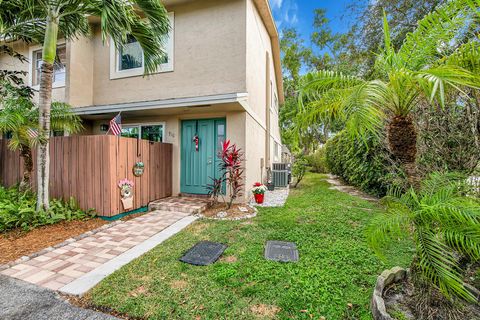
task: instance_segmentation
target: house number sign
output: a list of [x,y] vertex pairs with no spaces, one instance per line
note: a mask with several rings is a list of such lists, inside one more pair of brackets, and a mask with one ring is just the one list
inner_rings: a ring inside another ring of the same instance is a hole
[[143,175],[144,171],[144,163],[142,162],[136,162],[133,168],[133,174],[137,177],[139,177]]

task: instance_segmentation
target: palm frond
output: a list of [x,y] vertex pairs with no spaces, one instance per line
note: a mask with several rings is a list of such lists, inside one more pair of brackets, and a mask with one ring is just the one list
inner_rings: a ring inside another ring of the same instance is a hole
[[443,238],[445,242],[448,246],[474,260],[480,260],[480,227],[477,225],[470,227],[460,226],[449,228],[445,228],[440,234]]
[[462,45],[458,48],[450,55],[444,58],[439,60],[435,65],[450,65],[457,66],[469,71],[473,74],[478,75],[480,74],[480,45],[477,40],[472,40]]
[[302,79],[301,89],[299,93],[299,100],[301,104],[305,100],[309,101],[317,99],[320,96],[331,89],[347,89],[365,83],[363,79],[357,77],[346,75],[340,72],[321,70],[321,71],[306,74]]
[[456,39],[460,37],[466,26],[470,16],[474,14],[472,8],[466,3],[470,0],[458,0],[454,1],[448,1],[444,4],[418,22],[418,25],[415,31],[407,35],[406,39],[399,51],[398,54],[405,63],[408,68],[415,71],[420,71],[425,65],[429,65],[435,62],[441,56],[449,55],[454,48],[462,43],[455,42]]
[[73,112],[71,106],[65,103],[59,102],[52,103],[51,116],[51,126],[52,130],[63,131],[67,131],[70,133],[77,133],[83,129],[82,122],[81,118]]
[[339,72],[323,71],[306,75],[303,80],[303,85],[299,95],[299,109],[302,114],[301,120],[306,128],[319,120],[334,119],[346,121],[346,126],[349,132],[355,135],[363,136],[367,132],[377,132],[383,126],[384,114],[378,106],[384,104],[378,101],[382,97],[378,88],[382,86],[381,82],[376,81],[368,82],[356,77],[347,76]]
[[379,257],[384,258],[384,250],[387,244],[409,235],[411,220],[408,209],[398,203],[397,206],[389,210],[387,214],[382,215],[376,218],[369,226],[366,231],[367,242]]
[[464,288],[463,279],[459,271],[457,260],[447,245],[440,241],[432,230],[421,227],[416,230],[418,264],[424,276],[442,292],[446,296],[450,298],[454,296],[460,297],[468,301],[474,301],[475,299],[471,293]]
[[480,76],[458,66],[452,65],[444,65],[416,72],[419,83],[423,90],[430,99],[432,101],[437,98],[437,99],[443,107],[445,103],[445,95],[446,87],[448,86],[452,87],[466,95],[468,95],[462,91],[462,87],[466,87],[478,89],[480,88]]

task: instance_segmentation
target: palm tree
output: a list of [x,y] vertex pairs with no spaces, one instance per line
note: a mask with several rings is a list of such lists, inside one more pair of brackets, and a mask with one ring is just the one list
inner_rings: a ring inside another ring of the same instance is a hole
[[460,270],[459,257],[458,253],[469,258],[473,261],[480,259],[480,204],[478,200],[464,195],[469,188],[465,183],[466,179],[460,175],[434,173],[424,180],[418,190],[412,188],[401,196],[399,192],[393,192],[391,196],[386,197],[387,213],[377,218],[367,231],[369,244],[381,256],[385,245],[390,241],[396,241],[405,234],[410,237],[415,245],[416,252],[411,268],[413,276],[423,275],[423,279],[435,285],[445,296],[450,298],[454,296],[470,301],[475,299],[469,291],[465,288]]
[[108,42],[109,38],[117,48],[121,48],[127,40],[127,36],[131,36],[137,40],[142,48],[144,54],[145,74],[155,72],[166,56],[164,49],[164,42],[170,28],[167,12],[160,0],[134,0],[130,1],[116,0],[101,1],[91,0],[38,0],[0,1],[0,37],[12,40],[18,39],[43,43],[39,99],[39,134],[41,138],[38,145],[38,161],[37,210],[48,209],[49,148],[50,118],[52,95],[53,67],[56,57],[57,40],[61,36],[68,40],[73,40],[80,36],[86,36],[90,33],[89,20],[95,17],[99,18],[103,42]]
[[[9,145],[10,149],[20,151],[20,156],[24,159],[23,176],[18,189],[23,192],[30,188],[31,178],[33,167],[32,148],[41,142],[42,137],[38,135],[38,128],[39,108],[33,104],[30,97],[20,96],[15,94],[2,100],[3,107],[0,111],[0,134],[11,134]],[[74,114],[70,106],[64,103],[52,102],[51,118],[52,122],[51,129],[55,131],[63,131],[71,133],[75,133],[82,129],[81,118]]]
[[450,1],[420,21],[415,32],[409,34],[401,48],[396,52],[391,42],[387,16],[384,16],[384,50],[377,58],[375,68],[376,79],[370,80],[331,71],[323,71],[308,74],[302,79],[303,83],[299,97],[303,125],[307,126],[333,118],[345,121],[347,131],[353,134],[363,136],[367,131],[378,133],[386,125],[387,138],[390,151],[403,167],[411,186],[418,186],[419,180],[416,167],[416,149],[417,134],[412,117],[412,113],[421,100],[427,99],[432,104],[443,106],[446,94],[452,91],[463,92],[464,88],[480,89],[480,76],[465,59],[477,62],[472,64],[478,66],[480,59],[480,53],[477,35],[470,42],[462,43],[462,39],[473,38],[468,36],[470,22],[474,25],[478,8],[472,0],[455,0]]

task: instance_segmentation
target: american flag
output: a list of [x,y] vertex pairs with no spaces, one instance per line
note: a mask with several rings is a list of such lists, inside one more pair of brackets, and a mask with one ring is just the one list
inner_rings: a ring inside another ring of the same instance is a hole
[[29,137],[33,139],[38,137],[38,131],[34,129],[30,128],[28,128],[26,132]]
[[112,134],[116,136],[121,134],[122,130],[121,125],[121,115],[120,113],[110,121],[110,129],[109,129],[112,133]]

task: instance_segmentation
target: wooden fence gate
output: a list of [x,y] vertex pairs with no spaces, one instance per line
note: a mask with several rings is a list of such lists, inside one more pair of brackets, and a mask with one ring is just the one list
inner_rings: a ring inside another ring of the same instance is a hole
[[[71,197],[75,198],[83,210],[94,209],[102,216],[112,216],[125,212],[121,202],[120,188],[118,186],[119,181],[126,178],[134,182],[133,192],[134,196],[134,209],[140,208],[152,201],[172,195],[172,145],[164,143],[152,143],[148,141],[104,135],[100,136],[88,136],[54,137],[50,139],[50,197],[67,200]],[[18,152],[13,152],[8,149],[8,140],[0,139],[0,183],[4,186],[12,186],[20,182],[23,170],[23,161],[20,157]],[[137,162],[144,162],[144,174],[138,177],[133,174],[133,168]],[[33,151],[34,167],[32,179],[34,189],[36,184],[36,152]]]

